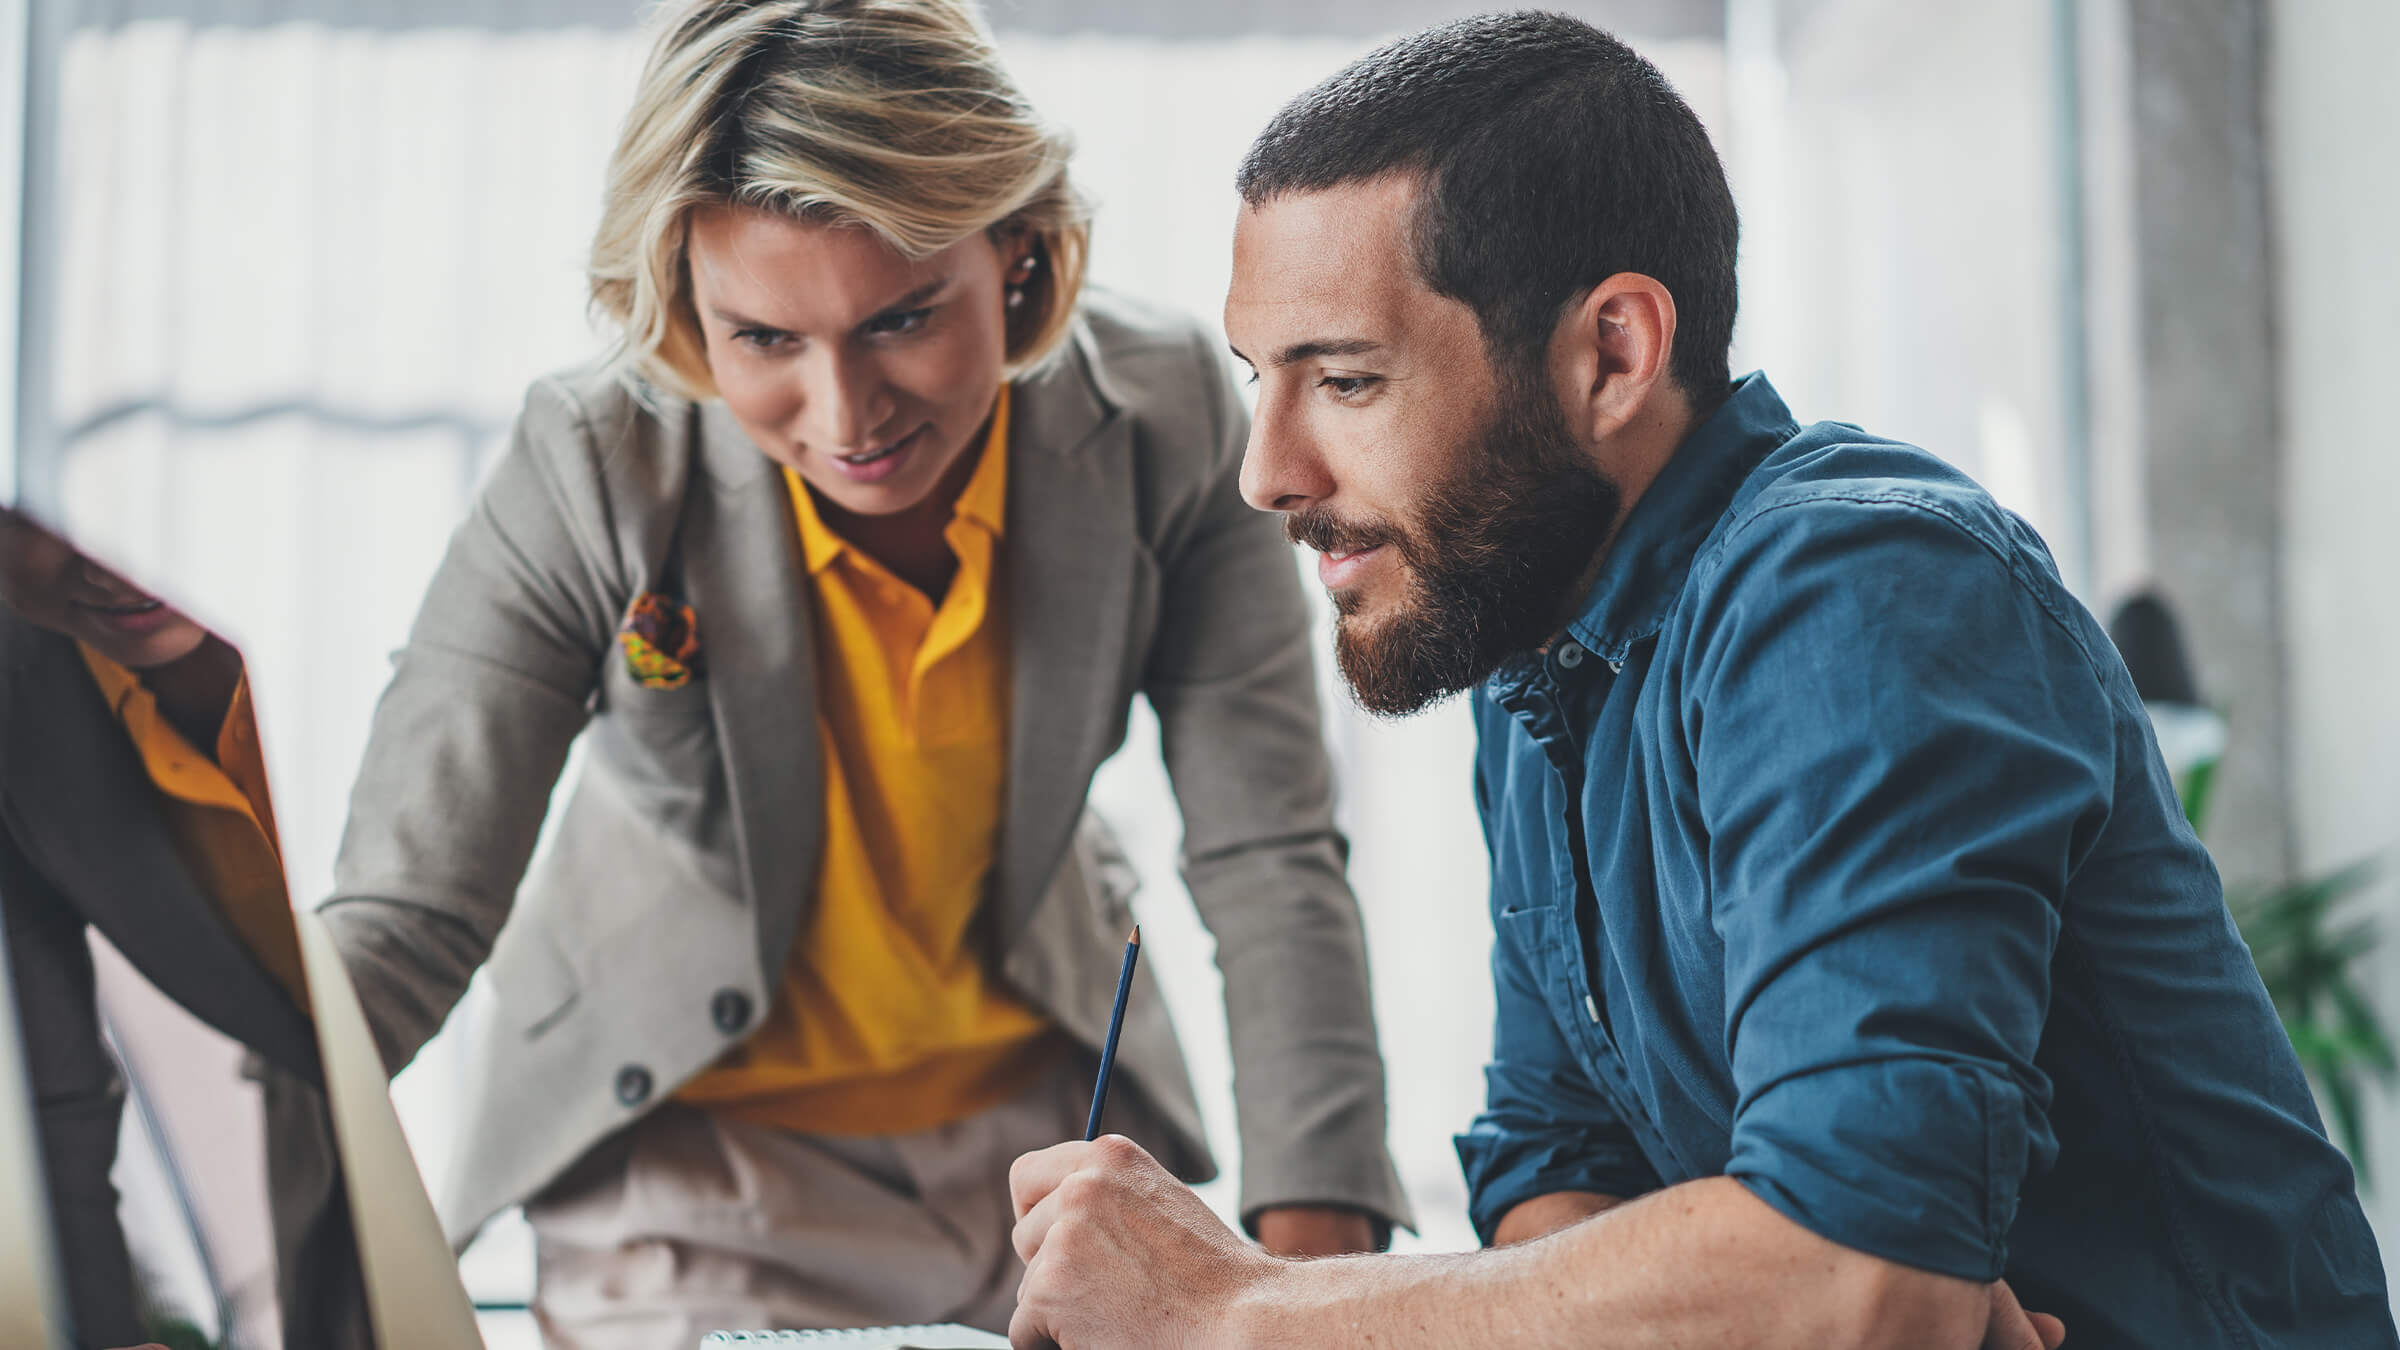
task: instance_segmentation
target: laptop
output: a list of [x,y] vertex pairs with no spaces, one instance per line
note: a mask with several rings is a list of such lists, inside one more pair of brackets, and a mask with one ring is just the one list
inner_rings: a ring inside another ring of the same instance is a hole
[[[99,682],[104,665],[146,679],[168,666],[141,667],[145,655],[196,642],[239,678],[245,668],[232,636],[191,620],[183,598],[90,556],[53,524],[0,506],[0,694],[1,727],[30,728],[32,734],[0,742],[4,780],[23,794],[0,827],[40,834],[30,849],[9,845],[21,863],[0,871],[0,911],[15,903],[11,931],[40,904],[56,909],[70,888],[41,872],[77,874],[102,891],[129,949],[156,936],[141,906],[168,904],[140,886],[107,887],[89,879],[129,876],[106,822],[70,819],[71,829],[36,828],[25,817],[83,797],[38,791],[52,764],[74,758],[25,748],[65,726],[88,727],[100,702],[76,662],[78,654]],[[244,951],[295,950],[314,1047],[303,1029],[289,1041],[317,1060],[337,1171],[346,1185],[357,1269],[334,1272],[333,1284],[355,1277],[369,1335],[381,1350],[461,1350],[482,1345],[468,1297],[390,1102],[387,1077],[338,953],[313,913],[286,912],[290,932],[273,931],[278,920],[247,913],[244,932],[219,910],[186,904],[171,914],[157,909],[158,928],[186,925],[192,962]],[[64,1348],[90,1342],[72,1327],[77,1272],[66,1269],[47,1174],[30,1066],[89,1053],[90,1027],[61,1012],[75,1002],[48,997],[50,965],[20,967],[45,987],[38,1025],[22,1016],[9,961],[0,958],[0,1345]],[[148,969],[172,984],[178,952],[163,960],[153,951]],[[186,997],[193,1005],[219,998],[219,981]],[[137,1092],[127,1111],[138,1117],[159,1108]],[[191,1008],[196,1018],[226,1022],[226,1008]],[[108,748],[127,764],[137,764],[126,738]],[[172,1134],[171,1120],[143,1122],[143,1128]],[[275,962],[263,958],[248,971],[252,981]],[[265,795],[261,765],[252,799]],[[161,697],[160,719],[176,721]]]

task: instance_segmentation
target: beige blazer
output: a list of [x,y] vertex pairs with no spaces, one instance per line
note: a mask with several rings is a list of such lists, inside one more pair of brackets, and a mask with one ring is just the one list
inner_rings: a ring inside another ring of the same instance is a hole
[[[812,901],[823,819],[808,589],[784,478],[723,409],[587,372],[542,380],[434,580],[375,717],[325,915],[392,1067],[432,1036],[486,958],[497,1016],[481,1020],[455,1163],[439,1207],[454,1242],[539,1189],[599,1141],[649,1110],[751,1030],[780,986],[787,950]],[[1237,496],[1247,418],[1211,345],[1190,323],[1094,294],[1062,359],[1018,385],[1012,411],[1005,561],[1013,645],[1013,702],[1001,847],[980,922],[999,976],[1088,1047],[1103,1039],[1135,883],[1131,869],[1084,805],[1093,771],[1122,742],[1134,696],[1152,701],[1186,830],[1182,874],[1218,944],[1236,1072],[1244,1210],[1318,1201],[1411,1221],[1386,1149],[1384,1082],[1343,838],[1334,830],[1304,596],[1280,527]],[[1185,1178],[1213,1175],[1193,1093],[1156,984],[1144,968],[1127,1009],[1118,1073],[1168,1124],[1172,1137],[1148,1142]],[[704,675],[673,691],[634,683],[611,642],[629,603],[645,590],[680,596],[696,610]],[[554,783],[580,735],[583,770],[537,858]]]

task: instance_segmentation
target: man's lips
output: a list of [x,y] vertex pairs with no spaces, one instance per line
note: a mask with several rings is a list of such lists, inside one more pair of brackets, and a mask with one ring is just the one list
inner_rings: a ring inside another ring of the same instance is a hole
[[1356,583],[1364,571],[1384,549],[1384,545],[1379,544],[1362,549],[1321,551],[1318,568],[1320,582],[1330,591],[1337,591]]

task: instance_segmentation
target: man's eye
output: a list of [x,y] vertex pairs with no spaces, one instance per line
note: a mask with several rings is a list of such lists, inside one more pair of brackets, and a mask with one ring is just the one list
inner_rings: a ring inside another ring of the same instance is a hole
[[892,335],[912,332],[923,326],[933,309],[929,306],[911,310],[886,313],[869,320],[865,327],[867,333],[875,335]]
[[732,336],[734,341],[762,351],[772,350],[790,336],[781,330],[754,327],[737,330]]
[[1345,398],[1353,397],[1363,392],[1378,382],[1377,377],[1350,377],[1326,375],[1319,378],[1318,386],[1330,391],[1338,397]]

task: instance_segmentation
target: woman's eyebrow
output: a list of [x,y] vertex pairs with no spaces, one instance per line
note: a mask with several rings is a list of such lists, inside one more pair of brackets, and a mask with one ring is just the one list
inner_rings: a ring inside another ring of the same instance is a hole
[[947,274],[933,279],[915,288],[889,303],[878,308],[877,315],[918,307],[951,284],[953,278]]
[[[876,308],[867,318],[916,307],[926,302],[951,284],[953,276],[944,275],[919,285],[893,300]],[[708,308],[711,315],[721,321],[738,328],[751,328],[780,332],[790,332],[784,325],[757,319],[724,305],[713,304]]]

